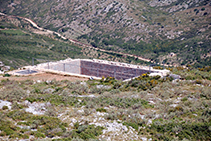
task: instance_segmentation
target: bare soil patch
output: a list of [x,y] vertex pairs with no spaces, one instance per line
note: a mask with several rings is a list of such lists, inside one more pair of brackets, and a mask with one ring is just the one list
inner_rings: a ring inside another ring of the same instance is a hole
[[16,76],[4,77],[0,77],[0,80],[8,79],[11,80],[19,81],[30,80],[35,80],[33,81],[40,80],[44,81],[49,80],[55,80],[60,81],[62,80],[77,81],[79,80],[80,81],[88,80],[88,78],[84,78],[73,76],[66,76],[54,74],[48,73],[41,73],[37,74],[24,76]]

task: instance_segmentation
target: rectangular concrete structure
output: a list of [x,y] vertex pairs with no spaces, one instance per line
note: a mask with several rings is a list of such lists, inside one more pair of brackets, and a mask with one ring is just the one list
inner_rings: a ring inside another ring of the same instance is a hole
[[105,77],[113,77],[116,79],[120,79],[124,80],[139,76],[143,74],[143,73],[152,72],[158,72],[158,71],[153,69],[150,71],[148,67],[141,66],[123,63],[103,60],[93,59],[94,60],[88,59],[65,59],[67,60],[63,60],[55,62],[49,62],[37,65],[36,69],[41,69],[54,71],[58,72],[75,74],[88,77],[88,76],[92,77],[96,77],[99,78],[104,76]]

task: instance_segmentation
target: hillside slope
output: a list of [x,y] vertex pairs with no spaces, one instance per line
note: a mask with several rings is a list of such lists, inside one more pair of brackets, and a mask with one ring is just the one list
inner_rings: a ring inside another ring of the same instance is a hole
[[82,52],[80,48],[78,46],[71,44],[68,43],[56,38],[57,36],[53,34],[49,34],[45,31],[41,31],[35,28],[28,22],[22,18],[13,16],[0,15],[0,60],[5,64],[11,66],[12,68],[16,68],[21,67],[25,65],[31,65],[32,63],[32,57],[33,59],[35,64],[49,61],[65,59],[69,57],[74,58],[83,58],[85,57]]
[[[102,0],[98,1],[90,0],[79,1],[61,0],[40,0],[36,1],[30,0],[10,0],[8,1],[4,0],[0,2],[0,11],[4,13],[26,17],[31,19],[37,23],[42,27],[61,33],[67,38],[76,39],[96,47],[108,50],[112,50],[134,54],[148,58],[161,63],[163,62],[174,65],[179,64],[185,65],[189,64],[202,65],[210,65],[210,56],[211,14],[210,2],[206,0],[199,1],[197,0],[171,0],[173,1],[155,0],[146,1],[144,0],[118,0],[114,1],[108,0],[106,1]],[[175,57],[169,57],[169,53],[175,52]]]
[[[24,67],[22,66],[32,64],[32,58],[35,64],[44,62],[49,61],[54,61],[69,58],[93,58],[104,59],[112,61],[116,61],[129,63],[142,64],[150,63],[150,60],[145,59],[134,55],[112,51],[107,51],[103,49],[95,48],[90,45],[83,43],[73,39],[68,39],[63,36],[59,33],[54,31],[48,30],[38,26],[35,22],[30,19],[24,17],[18,16],[13,16],[2,13],[0,13],[0,61],[3,61],[3,64],[9,65],[13,68]],[[4,70],[4,65],[1,64],[0,70]]]

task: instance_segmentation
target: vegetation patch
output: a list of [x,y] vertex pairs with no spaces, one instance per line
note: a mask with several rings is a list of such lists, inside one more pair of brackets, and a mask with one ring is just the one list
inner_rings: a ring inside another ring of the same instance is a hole
[[[3,105],[0,111],[0,136],[5,137],[23,139],[28,139],[32,136],[37,139],[60,137],[53,140],[72,140],[76,139],[91,140],[98,140],[99,136],[107,138],[107,134],[111,135],[117,133],[107,132],[106,127],[95,126],[94,123],[103,122],[108,122],[112,125],[122,124],[128,128],[121,129],[118,139],[122,136],[127,134],[130,130],[139,137],[147,137],[153,140],[174,140],[172,139],[182,140],[186,139],[191,140],[210,140],[210,121],[211,113],[209,108],[211,105],[210,84],[210,67],[205,67],[196,69],[190,65],[186,68],[179,67],[173,68],[167,68],[173,73],[180,75],[181,79],[174,80],[168,76],[163,78],[156,76],[152,77],[148,74],[144,74],[128,82],[124,82],[111,77],[104,77],[100,80],[89,80],[82,83],[80,81],[72,82],[67,80],[59,81],[46,81],[38,82],[30,80],[22,81],[14,81],[7,79],[0,81],[0,89],[4,89],[0,93],[1,100],[9,101],[13,104],[11,109]],[[25,111],[25,108],[28,108],[27,104],[38,104],[48,103],[44,115],[34,115]],[[106,133],[102,136],[104,128]],[[88,118],[90,121],[84,120],[80,120]],[[71,121],[75,121],[73,126]],[[93,125],[88,124],[93,121]]]

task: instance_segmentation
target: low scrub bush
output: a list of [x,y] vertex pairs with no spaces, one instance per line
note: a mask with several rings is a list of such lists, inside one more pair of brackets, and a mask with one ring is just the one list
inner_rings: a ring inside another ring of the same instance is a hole
[[107,110],[103,108],[97,108],[96,111],[101,112],[107,112]]
[[118,116],[116,112],[112,111],[110,112],[106,115],[104,115],[105,119],[110,120],[117,120],[118,118]]
[[2,110],[5,110],[9,109],[7,105],[6,107],[5,104],[2,108]]
[[161,137],[155,137],[159,139],[163,139],[166,137],[173,139],[174,135],[176,138],[177,136],[179,140],[187,139],[196,140],[209,140],[211,137],[210,130],[209,128],[211,124],[206,122],[205,123],[201,122],[194,122],[176,121],[163,121],[155,120],[151,126],[152,127],[148,127],[152,132],[156,132],[161,134]]
[[137,132],[139,128],[139,125],[133,122],[124,122],[123,125],[130,126],[136,130]]
[[19,129],[15,126],[14,126],[12,122],[4,119],[0,119],[0,129],[1,131],[0,136],[9,136],[11,138],[15,135],[13,134],[17,134],[16,131],[17,133]]
[[142,74],[142,75],[135,79],[128,82],[128,85],[132,87],[139,87],[137,88],[145,91],[148,89],[152,89],[153,88],[163,80],[160,80],[160,76],[157,76],[151,77],[147,74]]
[[204,87],[201,91],[200,97],[203,97],[207,99],[207,100],[211,100],[211,88],[209,87]]
[[23,97],[27,97],[27,95],[25,91],[20,87],[14,84],[10,85],[8,85],[6,89],[4,91],[0,91],[0,99],[4,99],[10,101],[21,101],[22,98],[23,100]]
[[105,77],[107,78],[103,77],[102,77],[101,81],[100,79],[101,84],[106,85],[114,84],[114,83],[118,81],[113,77]]
[[28,113],[24,111],[20,110],[14,110],[10,112],[7,114],[8,117],[13,119],[14,120],[24,120],[30,118],[31,114]]
[[79,124],[77,121],[74,125],[74,130],[73,130],[69,132],[64,134],[64,136],[68,136],[68,138],[66,138],[67,140],[70,139],[68,140],[74,139],[76,138],[85,140],[92,139],[96,139],[97,137],[98,136],[102,134],[102,130],[105,128],[98,126],[95,127],[95,125]]
[[57,106],[62,104],[66,106],[66,105],[73,106],[77,103],[78,103],[78,102],[77,98],[64,95],[50,94],[42,94],[38,95],[34,95],[27,98],[25,99],[31,102],[50,102],[50,103],[55,105]]
[[102,97],[94,98],[84,98],[82,102],[81,101],[81,105],[85,105],[89,102],[90,104],[93,103],[93,105],[97,105],[101,107],[104,107],[110,105],[110,106],[114,106],[120,108],[127,108],[131,107],[136,104],[140,104],[145,108],[153,108],[154,106],[149,104],[148,101],[137,98],[123,98],[108,96],[110,97],[106,96],[100,96]]
[[11,75],[7,73],[2,76],[4,77],[10,77]]
[[15,101],[12,105],[12,109],[15,110],[23,109],[23,105],[21,105],[16,102]]
[[36,139],[37,138],[45,138],[46,136],[42,133],[38,131],[34,131],[36,132],[31,132],[31,135],[34,135]]

